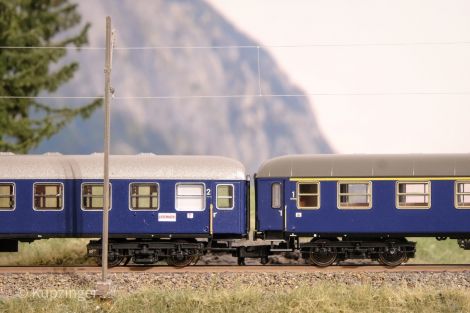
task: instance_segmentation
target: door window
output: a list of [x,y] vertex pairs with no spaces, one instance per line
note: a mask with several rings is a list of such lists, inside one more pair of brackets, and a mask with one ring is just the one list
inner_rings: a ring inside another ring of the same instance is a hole
[[217,189],[216,193],[217,197],[217,208],[219,209],[226,210],[230,210],[234,208],[234,185],[221,184],[217,185]]
[[272,195],[271,204],[272,208],[276,209],[280,209],[281,207],[281,184],[279,183],[273,183],[272,186]]

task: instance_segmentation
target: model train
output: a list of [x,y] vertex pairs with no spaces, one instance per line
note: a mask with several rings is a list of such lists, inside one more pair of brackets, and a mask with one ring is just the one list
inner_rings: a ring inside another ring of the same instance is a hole
[[[279,157],[266,161],[254,176],[254,193],[250,191],[250,178],[239,161],[223,157],[209,156],[160,156],[152,154],[140,154],[133,156],[112,156],[110,160],[110,220],[109,265],[114,266],[123,263],[152,264],[162,260],[173,266],[188,266],[207,252],[224,252],[238,258],[238,264],[243,265],[245,258],[257,258],[264,264],[268,263],[270,255],[299,250],[306,262],[319,266],[327,266],[346,259],[372,259],[388,266],[397,266],[415,255],[416,245],[405,237],[455,238],[463,249],[470,249],[470,154],[408,155],[295,155]],[[95,238],[101,236],[103,197],[103,157],[99,154],[73,156],[51,153],[44,155],[16,155],[3,152],[0,156],[0,252],[18,251],[18,242],[57,237],[80,237]],[[88,256],[101,259],[101,241],[91,240],[87,247]],[[257,243],[249,242],[251,210],[255,216],[253,238]],[[250,198],[255,195],[255,208],[250,210]]]

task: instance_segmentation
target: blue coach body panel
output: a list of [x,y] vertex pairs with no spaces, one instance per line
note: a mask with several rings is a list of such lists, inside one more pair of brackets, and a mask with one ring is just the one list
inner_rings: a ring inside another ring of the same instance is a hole
[[[0,183],[15,183],[16,204],[14,211],[4,210],[0,210],[0,234],[4,234],[11,235],[20,233],[23,234],[43,234],[48,233],[59,234],[65,234],[74,230],[73,219],[73,210],[53,211],[35,211],[33,208],[33,184],[36,183],[48,182],[61,183],[64,185],[64,194],[71,194],[73,189],[72,181],[52,179],[53,180],[39,180],[35,181],[27,180],[14,180],[0,181]],[[64,207],[72,203],[72,199],[65,198]]]
[[[166,237],[173,235],[207,236],[220,234],[233,235],[237,238],[247,234],[246,185],[245,167],[237,160],[218,156],[165,156],[148,153],[134,155],[110,155],[111,206],[109,217],[109,231],[112,236],[134,237],[143,236],[162,235]],[[15,210],[0,209],[0,237],[11,237],[68,236],[72,237],[89,236],[98,237],[102,230],[102,210],[91,211],[81,209],[81,183],[103,183],[103,156],[99,154],[85,155],[64,155],[53,153],[42,155],[15,155],[10,153],[0,154],[0,183],[15,183]],[[63,210],[54,210],[46,211],[33,209],[33,183],[51,182],[63,184]],[[157,211],[129,210],[130,183],[157,183],[159,187],[158,196],[159,205]],[[205,210],[177,211],[175,202],[176,185],[180,183],[204,183]],[[216,188],[219,183],[234,185],[234,207],[230,210],[218,211],[216,204]],[[211,215],[211,209],[215,214]]]
[[[111,204],[109,230],[111,235],[130,235],[134,237],[140,235],[177,234],[210,235],[210,206],[213,205],[213,211],[218,213],[213,217],[213,228],[214,234],[222,234],[243,235],[247,234],[246,187],[246,181],[220,180],[139,180],[111,179]],[[16,234],[36,236],[41,235],[50,235],[79,237],[84,236],[100,236],[102,228],[102,211],[86,211],[81,209],[81,183],[102,183],[102,180],[90,179],[36,179],[21,179],[11,180],[0,180],[0,182],[15,183],[16,204],[15,211],[0,210],[0,235],[12,235]],[[64,208],[60,211],[39,211],[33,209],[33,184],[45,182],[63,183],[64,187]],[[206,200],[205,211],[175,211],[175,193],[176,183],[201,183],[205,185]],[[129,184],[137,182],[158,183],[159,187],[159,209],[155,211],[130,211],[129,206]],[[219,211],[216,207],[215,187],[219,184],[230,184],[234,186],[234,206],[232,210]],[[158,214],[169,213],[176,214],[176,221],[159,221]]]
[[[175,187],[176,183],[183,183],[189,181],[149,181],[159,184],[160,193],[159,200],[159,209],[156,211],[131,211],[129,208],[129,184],[133,182],[145,182],[143,181],[117,180],[111,180],[112,190],[112,195],[109,226],[110,234],[205,234],[209,234],[209,204],[211,199],[207,196],[204,211],[194,211],[188,212],[175,210]],[[100,234],[102,227],[101,211],[85,211],[80,208],[80,199],[75,204],[76,217],[78,226],[77,234]],[[159,214],[169,213],[176,214],[176,221],[159,221]],[[75,194],[80,194],[80,187],[83,182],[90,182],[77,180],[75,188]],[[193,183],[207,183],[204,181],[190,181]],[[192,219],[187,218],[187,213],[192,213]]]
[[[372,181],[372,209],[337,209],[337,181],[349,181],[351,177],[342,179],[322,181],[318,179],[320,183],[320,209],[297,209],[296,194],[296,181],[289,178],[257,178],[257,209],[258,231],[285,231],[289,233],[329,234],[344,235],[377,234],[383,235],[390,234],[415,234],[422,235],[451,234],[470,234],[470,209],[459,209],[455,207],[455,180],[451,179],[430,178],[431,188],[431,207],[427,209],[396,209],[396,179],[385,180],[363,179]],[[271,208],[271,184],[280,181],[283,185],[283,210],[282,215],[275,209]]]

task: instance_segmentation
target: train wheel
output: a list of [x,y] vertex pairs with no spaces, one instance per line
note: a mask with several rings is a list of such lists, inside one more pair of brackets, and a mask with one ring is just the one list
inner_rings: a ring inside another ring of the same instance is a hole
[[321,239],[314,242],[318,244],[322,244],[322,247],[318,248],[319,249],[313,248],[310,249],[309,255],[307,260],[310,264],[322,267],[326,267],[332,265],[336,261],[337,257],[337,253],[334,248],[327,246],[331,242],[325,239]]
[[168,265],[176,267],[184,267],[188,266],[194,261],[194,257],[192,256],[185,255],[181,254],[177,254],[177,255],[168,256],[166,260]]
[[[199,257],[197,252],[199,252],[197,250],[193,249],[181,249],[176,251],[175,251],[169,256],[166,259],[167,264],[171,266],[178,267],[185,267],[191,265],[191,263],[194,263],[198,261]],[[177,242],[182,243],[188,242],[185,240],[177,240]]]
[[388,241],[389,245],[389,246],[386,250],[379,254],[378,261],[383,265],[391,267],[399,266],[400,265],[407,262],[408,260],[406,253],[405,253],[399,249],[399,247],[395,245],[395,241]]

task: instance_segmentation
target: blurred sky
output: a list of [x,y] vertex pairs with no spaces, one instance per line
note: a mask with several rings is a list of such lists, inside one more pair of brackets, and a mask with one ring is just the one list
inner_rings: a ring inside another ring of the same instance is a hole
[[355,43],[410,43],[411,45],[345,46],[298,48],[268,48],[286,73],[307,93],[382,93],[431,92],[466,92],[468,95],[391,95],[357,96],[310,96],[322,130],[338,153],[409,153],[470,152],[470,44],[432,45],[412,45],[417,42],[470,42],[470,1],[466,0],[241,0],[234,1],[219,0],[207,0],[239,28],[263,45],[296,45],[322,43],[342,44]]

